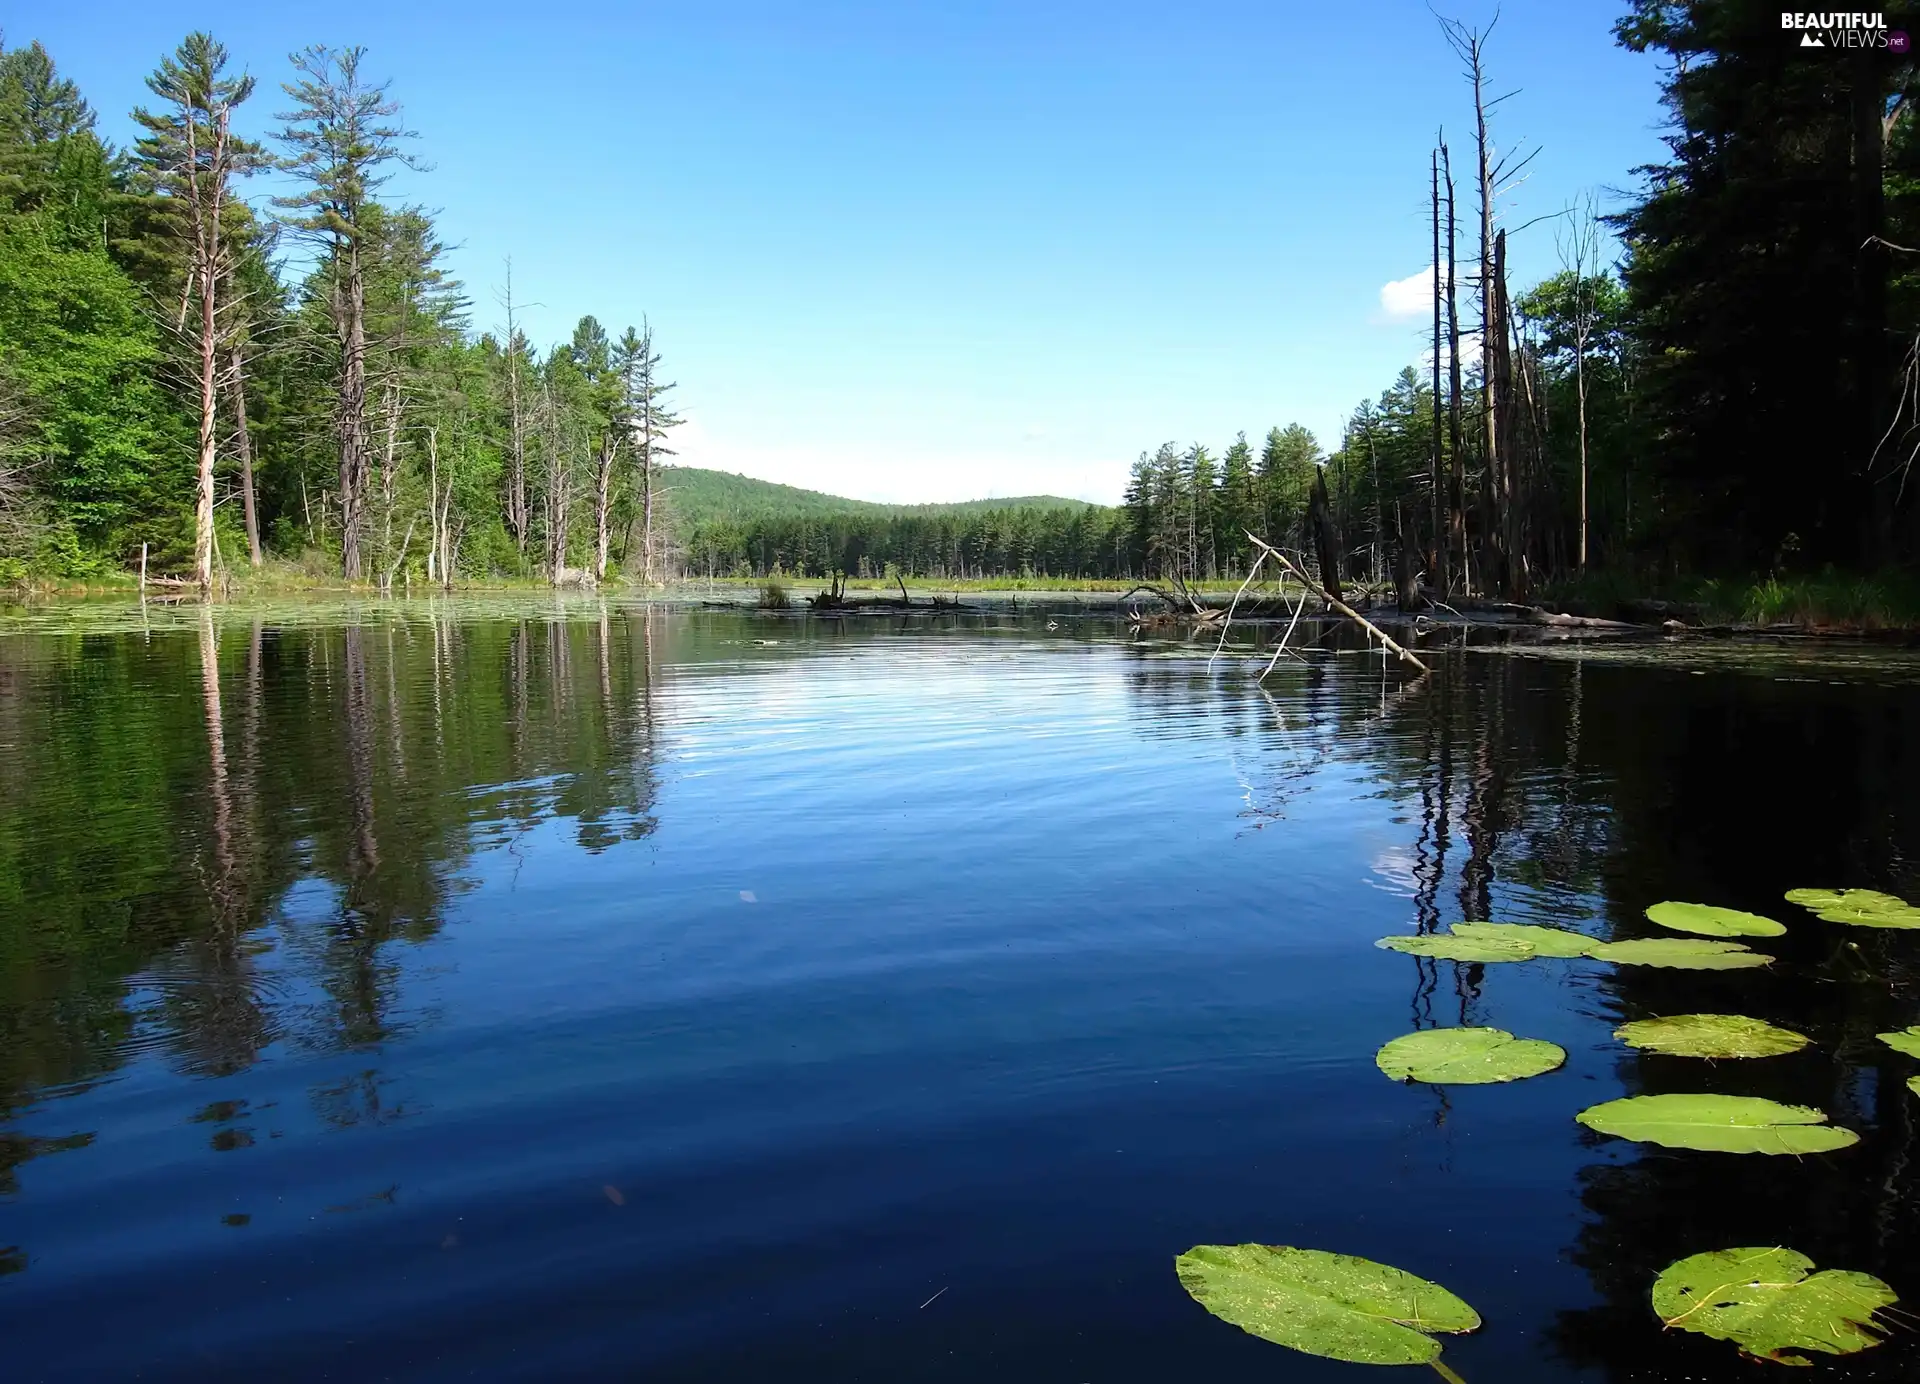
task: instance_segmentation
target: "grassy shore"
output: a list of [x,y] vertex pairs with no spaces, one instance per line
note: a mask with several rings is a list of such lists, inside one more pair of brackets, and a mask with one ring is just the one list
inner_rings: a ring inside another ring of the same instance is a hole
[[1540,594],[1541,604],[1571,612],[1632,619],[1641,617],[1649,602],[1671,603],[1679,617],[1691,624],[1791,627],[1812,632],[1849,633],[1920,632],[1920,580],[1905,573],[1856,574],[1827,573],[1747,578],[1688,578],[1655,584],[1616,574],[1602,574],[1554,585]]

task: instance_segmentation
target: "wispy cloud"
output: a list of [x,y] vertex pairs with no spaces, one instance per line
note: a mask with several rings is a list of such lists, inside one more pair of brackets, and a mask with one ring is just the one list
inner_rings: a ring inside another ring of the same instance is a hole
[[1426,317],[1431,314],[1435,279],[1435,266],[1429,265],[1410,276],[1384,284],[1379,291],[1380,308],[1384,316],[1391,321],[1404,321]]

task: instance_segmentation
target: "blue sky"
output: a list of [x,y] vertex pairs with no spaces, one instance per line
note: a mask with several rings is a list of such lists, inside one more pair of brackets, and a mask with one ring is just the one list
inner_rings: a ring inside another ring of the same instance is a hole
[[[38,6],[5,22],[9,46],[40,38],[101,113],[103,134],[124,141],[143,77],[188,28],[209,27],[263,84],[246,113],[256,131],[270,126],[290,50],[315,42],[366,45],[370,71],[389,80],[431,170],[395,178],[391,192],[436,209],[481,326],[494,325],[507,256],[536,341],[560,340],[589,311],[614,330],[649,316],[684,410],[683,460],[866,498],[918,501],[1047,491],[1112,502],[1135,455],[1166,440],[1223,448],[1235,434],[1300,420],[1334,445],[1344,416],[1422,352],[1422,314],[1398,320],[1383,307],[1382,288],[1428,266],[1428,148],[1444,123],[1459,168],[1471,166],[1471,110],[1463,81],[1424,4],[984,1],[968,3],[648,3],[307,5],[145,0]],[[1631,187],[1631,168],[1660,156],[1656,70],[1610,39],[1624,0],[1508,0],[1490,46],[1495,91],[1519,90],[1498,112],[1498,140],[1542,151],[1502,214],[1515,227],[1590,193]],[[1515,238],[1513,276],[1522,285],[1556,267],[1553,227],[1540,224]],[[1460,0],[1449,12],[1484,23],[1493,6]]]

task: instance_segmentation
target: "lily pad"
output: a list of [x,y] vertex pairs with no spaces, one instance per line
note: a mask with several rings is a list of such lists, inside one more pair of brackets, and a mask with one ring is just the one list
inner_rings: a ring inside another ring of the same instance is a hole
[[1437,1285],[1395,1268],[1354,1256],[1282,1246],[1244,1245],[1199,1245],[1176,1257],[1175,1266],[1182,1286],[1208,1311],[1259,1338],[1310,1354],[1354,1363],[1413,1365],[1432,1363],[1442,1349],[1431,1333],[1468,1333],[1481,1326],[1481,1318],[1467,1303]]
[[1447,1084],[1490,1084],[1523,1079],[1553,1070],[1565,1063],[1565,1050],[1546,1040],[1516,1038],[1513,1034],[1496,1028],[1469,1027],[1427,1030],[1404,1035],[1385,1044],[1376,1055],[1376,1063],[1384,1073],[1395,1080]]
[[1595,959],[1618,963],[1689,969],[1728,970],[1771,965],[1772,958],[1738,943],[1705,939],[1657,937],[1607,943],[1595,943],[1586,954]]
[[1895,929],[1920,929],[1920,909],[1893,895],[1879,891],[1862,889],[1833,890],[1821,889],[1795,889],[1787,892],[1786,898],[1812,910],[1823,920],[1851,925]]
[[1596,940],[1580,933],[1538,925],[1464,921],[1452,926],[1452,934],[1459,937],[1484,938],[1522,943],[1531,946],[1537,955],[1545,957],[1568,958],[1584,956]]
[[1601,1133],[1670,1147],[1741,1153],[1804,1154],[1830,1151],[1854,1145],[1859,1137],[1851,1130],[1826,1124],[1827,1115],[1815,1108],[1786,1105],[1760,1098],[1702,1094],[1665,1094],[1620,1099],[1593,1106],[1575,1115],[1578,1122]]
[[1916,1096],[1920,1096],[1920,1076],[1909,1077],[1907,1084],[1909,1088]]
[[1449,932],[1410,936],[1399,936],[1380,939],[1375,945],[1404,953],[1463,962],[1498,962],[1531,960],[1539,953],[1529,944],[1505,938],[1460,936]]
[[1632,1047],[1670,1055],[1705,1058],[1755,1058],[1787,1054],[1804,1048],[1810,1041],[1802,1034],[1745,1016],[1712,1014],[1690,1014],[1629,1022],[1615,1031],[1615,1037]]
[[1646,911],[1647,918],[1658,925],[1672,930],[1715,937],[1776,936],[1787,931],[1784,925],[1772,919],[1742,911],[1706,905],[1668,901],[1650,906]]
[[1920,1057],[1920,1025],[1899,1031],[1881,1033],[1876,1036],[1884,1043],[1895,1050],[1909,1056]]
[[1886,1283],[1865,1273],[1835,1270],[1812,1273],[1813,1261],[1792,1249],[1759,1247],[1730,1249],[1694,1255],[1673,1264],[1656,1279],[1651,1295],[1653,1309],[1666,1325],[1733,1342],[1748,1356],[1789,1365],[1810,1365],[1803,1351],[1845,1356],[1880,1344],[1890,1327],[1875,1315],[1899,1300]]

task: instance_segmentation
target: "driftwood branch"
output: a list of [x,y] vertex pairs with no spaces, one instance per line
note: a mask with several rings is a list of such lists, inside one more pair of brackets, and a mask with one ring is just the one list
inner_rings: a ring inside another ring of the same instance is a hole
[[1319,596],[1333,610],[1358,624],[1371,636],[1379,640],[1382,646],[1403,661],[1424,673],[1432,671],[1425,663],[1352,608],[1329,593],[1279,550],[1248,531],[1247,536],[1263,556],[1271,555],[1285,571],[1290,573],[1305,586],[1308,592]]

